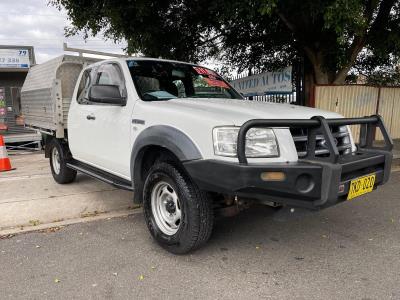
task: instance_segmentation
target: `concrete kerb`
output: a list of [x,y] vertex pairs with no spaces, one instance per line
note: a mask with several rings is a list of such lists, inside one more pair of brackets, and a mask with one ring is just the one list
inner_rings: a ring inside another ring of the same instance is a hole
[[61,228],[70,225],[78,223],[82,223],[100,220],[122,217],[125,217],[142,213],[142,208],[136,208],[134,209],[102,213],[94,216],[83,217],[65,220],[49,223],[30,226],[15,226],[11,228],[8,228],[0,230],[0,238],[4,238],[11,237],[17,234],[32,232],[36,231],[40,231],[52,228]]

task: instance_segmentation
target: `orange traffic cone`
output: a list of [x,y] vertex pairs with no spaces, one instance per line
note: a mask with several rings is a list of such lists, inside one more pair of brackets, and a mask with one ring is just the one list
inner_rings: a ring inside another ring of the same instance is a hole
[[0,172],[12,170],[10,160],[8,157],[6,147],[2,136],[0,134]]

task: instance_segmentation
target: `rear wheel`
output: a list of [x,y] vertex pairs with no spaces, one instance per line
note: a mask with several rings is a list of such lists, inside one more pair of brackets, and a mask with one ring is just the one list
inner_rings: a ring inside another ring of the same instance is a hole
[[52,174],[54,179],[57,183],[64,184],[73,182],[76,177],[77,172],[67,167],[66,163],[66,159],[67,155],[65,148],[61,145],[59,141],[53,140],[50,145],[49,154],[50,152],[50,165]]
[[213,225],[213,209],[211,201],[204,192],[200,191],[190,178],[176,167],[168,163],[162,162],[156,164],[149,170],[144,187],[143,202],[144,213],[147,225],[152,235],[161,246],[170,252],[177,254],[183,254],[194,250],[202,246],[210,237]]

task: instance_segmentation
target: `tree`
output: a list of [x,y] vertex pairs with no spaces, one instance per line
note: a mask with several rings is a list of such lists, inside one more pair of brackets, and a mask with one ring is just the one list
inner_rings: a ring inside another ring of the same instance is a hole
[[207,6],[209,1],[144,0],[99,0],[95,1],[85,0],[50,0],[50,4],[54,5],[60,8],[65,8],[72,23],[71,27],[66,28],[66,35],[71,36],[83,31],[85,37],[102,32],[106,38],[117,40],[125,39],[128,44],[126,52],[140,54],[153,57],[160,57],[197,62],[213,55],[217,49],[217,45],[213,43],[219,36],[214,29],[219,26],[217,22],[211,15],[202,13]]
[[376,70],[373,72],[368,74],[368,76],[365,76],[366,80],[366,84],[378,86],[400,86],[400,69],[398,68],[383,68]]
[[[349,71],[355,64],[360,53],[364,48],[364,54],[369,52],[370,67],[378,62],[387,63],[390,59],[391,54],[398,56],[400,48],[400,12],[399,2],[395,0],[369,0],[365,1],[355,0],[315,1],[304,1],[299,7],[295,5],[296,1],[266,1],[264,8],[265,13],[275,12],[293,34],[298,48],[302,50],[312,65],[317,83],[331,83],[336,84],[343,83]],[[390,41],[396,43],[390,46]]]
[[52,4],[66,9],[72,22],[72,28],[67,29],[67,35],[82,31],[87,35],[103,31],[107,37],[114,39],[126,39],[128,43],[127,53],[142,53],[149,56],[171,58],[196,62],[212,57],[217,57],[241,70],[252,68],[257,70],[270,69],[291,64],[295,60],[304,59],[308,79],[318,84],[343,84],[349,71],[368,70],[372,72],[381,66],[386,67],[398,62],[400,55],[400,7],[399,0],[224,0],[100,0],[96,1],[82,0],[51,0]]

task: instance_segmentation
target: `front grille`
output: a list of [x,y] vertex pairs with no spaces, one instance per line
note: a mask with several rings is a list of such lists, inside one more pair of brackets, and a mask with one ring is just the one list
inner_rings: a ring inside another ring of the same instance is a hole
[[[347,126],[331,126],[330,129],[332,134],[334,138],[338,149],[341,156],[347,154],[351,153],[351,145],[350,136],[348,131]],[[290,130],[294,141],[299,158],[303,158],[307,155],[308,143],[308,128],[291,128]],[[316,136],[316,141],[315,156],[320,157],[325,157],[329,156],[329,151],[325,143],[324,135],[320,134]]]

